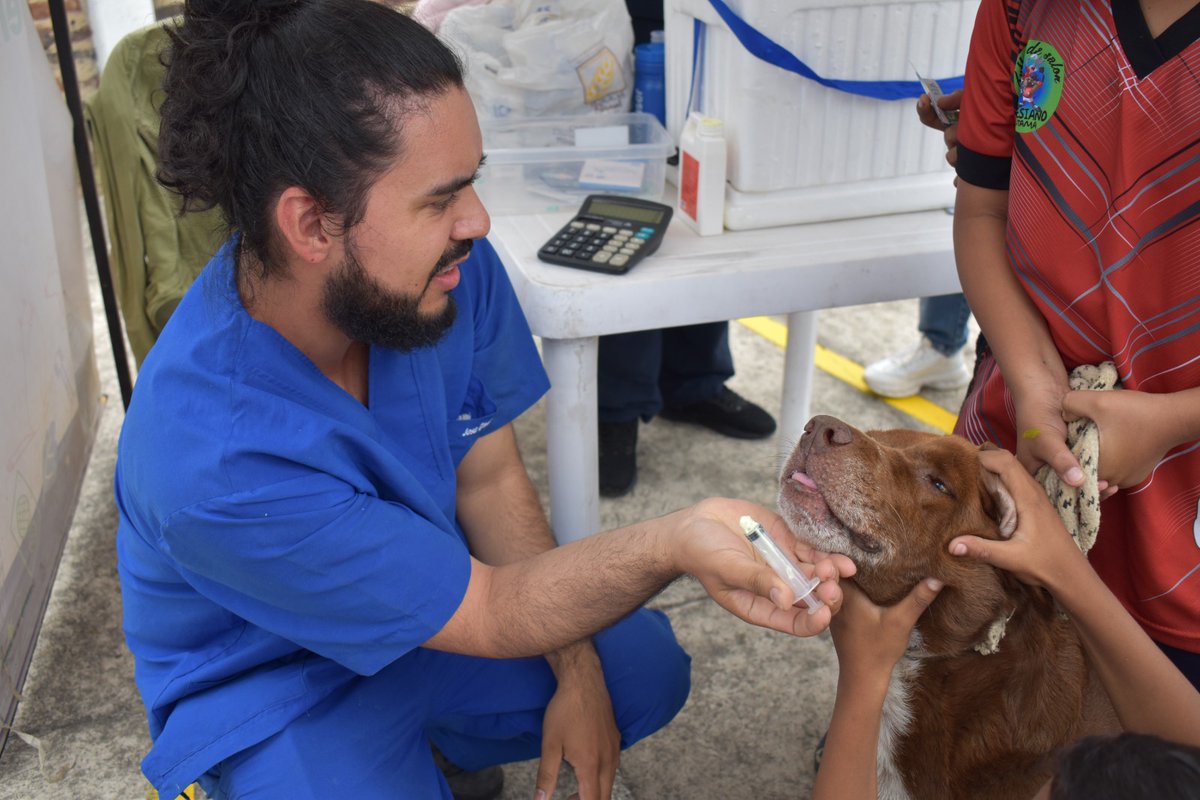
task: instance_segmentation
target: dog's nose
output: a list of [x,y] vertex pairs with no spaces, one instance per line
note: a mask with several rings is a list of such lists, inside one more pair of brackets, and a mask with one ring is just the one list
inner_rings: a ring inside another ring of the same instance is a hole
[[819,415],[812,418],[805,427],[805,433],[811,437],[814,448],[821,449],[846,445],[853,442],[853,433],[849,426],[836,418],[825,415]]

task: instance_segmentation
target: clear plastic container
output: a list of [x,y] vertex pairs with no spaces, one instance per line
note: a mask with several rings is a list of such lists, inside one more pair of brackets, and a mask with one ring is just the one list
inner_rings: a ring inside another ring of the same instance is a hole
[[587,195],[601,193],[661,200],[667,159],[675,151],[662,124],[651,113],[629,113],[561,117],[509,118],[481,123],[486,162],[476,187],[487,210],[494,215],[519,214],[577,210]]

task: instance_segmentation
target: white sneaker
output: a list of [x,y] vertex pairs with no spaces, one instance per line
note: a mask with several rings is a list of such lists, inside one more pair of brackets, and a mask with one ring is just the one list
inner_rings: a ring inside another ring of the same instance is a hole
[[963,361],[961,351],[949,356],[942,355],[924,335],[916,345],[904,351],[892,355],[865,367],[863,379],[871,390],[880,395],[895,398],[915,395],[924,387],[937,390],[946,390],[962,388],[968,384],[971,376]]

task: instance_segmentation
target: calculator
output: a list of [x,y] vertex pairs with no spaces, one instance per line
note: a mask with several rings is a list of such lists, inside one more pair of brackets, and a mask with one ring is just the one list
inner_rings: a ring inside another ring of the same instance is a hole
[[538,259],[554,264],[614,274],[623,274],[658,249],[673,212],[670,206],[651,201],[628,197],[605,195],[590,195],[584,201],[578,214],[538,250]]

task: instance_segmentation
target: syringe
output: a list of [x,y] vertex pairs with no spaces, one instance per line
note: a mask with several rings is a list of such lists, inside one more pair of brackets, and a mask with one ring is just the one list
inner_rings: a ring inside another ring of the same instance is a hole
[[739,521],[748,540],[762,556],[764,560],[792,589],[797,602],[803,602],[808,608],[809,614],[813,614],[824,605],[814,592],[820,581],[814,577],[810,579],[804,576],[793,562],[769,535],[761,525],[749,516],[742,516]]

